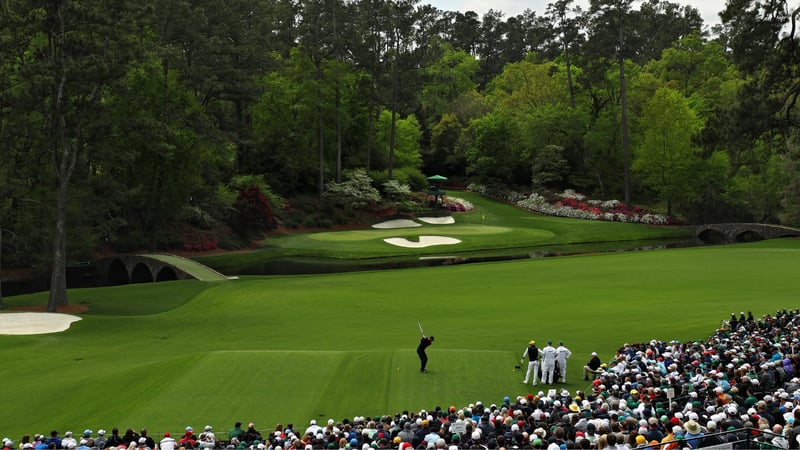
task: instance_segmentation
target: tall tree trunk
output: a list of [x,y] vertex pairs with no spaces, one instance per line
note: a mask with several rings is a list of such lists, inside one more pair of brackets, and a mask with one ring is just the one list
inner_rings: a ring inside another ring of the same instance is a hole
[[398,100],[399,78],[399,55],[400,51],[399,32],[397,28],[397,18],[398,10],[394,11],[394,53],[392,71],[392,85],[391,108],[392,109],[391,118],[388,164],[387,179],[392,181],[393,177],[394,154],[396,142],[396,129]]
[[570,106],[573,111],[576,107],[575,96],[573,81],[571,67],[570,59],[567,45],[565,42],[564,47],[564,51],[567,74],[568,87],[570,99]]
[[4,305],[2,291],[2,258],[3,250],[2,252],[3,244],[3,230],[1,226],[0,229],[0,310],[4,309]]
[[318,131],[318,146],[319,168],[318,182],[319,186],[319,197],[320,201],[323,201],[324,188],[324,125],[322,107],[322,88],[321,86],[323,78],[322,71],[322,62],[317,60],[317,109]]
[[[398,68],[397,53],[396,51],[394,65],[392,69],[392,94],[391,107],[392,109],[391,116],[390,139],[389,146],[388,171],[387,176],[388,180],[392,180],[393,176],[394,154],[396,142],[397,104],[398,103],[397,99],[398,95],[397,91],[399,86],[398,79]],[[399,45],[397,49],[399,52]]]
[[48,312],[56,312],[58,306],[67,305],[66,262],[66,212],[68,200],[68,180],[63,180],[59,176],[56,196],[55,221],[55,233],[53,245],[53,265],[51,273],[48,308]]
[[48,305],[48,311],[55,312],[58,306],[67,305],[66,266],[66,242],[67,208],[69,197],[69,183],[74,170],[77,159],[77,154],[82,144],[80,125],[72,125],[77,128],[75,142],[72,146],[67,132],[66,104],[69,100],[65,91],[67,80],[68,59],[66,49],[65,3],[59,5],[57,12],[59,29],[55,40],[58,54],[57,65],[60,77],[53,105],[54,109],[51,126],[51,153],[56,185],[55,232],[53,247],[53,257]]
[[336,170],[335,179],[337,183],[341,183],[342,161],[342,145],[341,90],[340,69],[339,65],[341,62],[339,39],[337,32],[337,6],[338,0],[333,0],[332,9],[332,16],[334,55],[334,60],[336,61],[335,84],[335,100],[336,122],[336,133],[337,137],[336,152]]
[[619,65],[621,112],[621,128],[624,163],[624,196],[626,205],[631,205],[631,191],[630,168],[630,155],[628,133],[627,100],[625,76],[623,50],[623,30],[622,19],[620,16],[619,28]]
[[372,138],[373,130],[372,113],[373,115],[374,101],[373,96],[371,93],[368,105],[367,130],[366,155],[366,172],[369,173],[371,169]]
[[341,93],[339,76],[337,71],[335,85],[335,97],[336,119],[337,148],[336,161],[336,182],[341,183],[342,161],[342,129],[341,106]]

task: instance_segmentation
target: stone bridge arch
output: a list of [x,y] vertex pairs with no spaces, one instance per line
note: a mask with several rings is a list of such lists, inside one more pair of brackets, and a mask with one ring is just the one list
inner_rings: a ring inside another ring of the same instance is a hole
[[695,228],[695,234],[698,239],[705,243],[731,243],[752,242],[770,239],[789,237],[800,237],[800,230],[794,228],[768,224],[748,223],[723,223],[721,224],[708,224],[700,225]]
[[[109,284],[114,285],[167,281],[189,279],[202,279],[206,281],[225,280],[225,276],[195,262],[170,255],[151,255],[119,254],[99,260],[96,264],[98,274],[106,276]],[[170,262],[169,259],[187,261],[192,265],[200,267],[206,277],[200,277]],[[212,280],[207,279],[209,274],[215,275]]]

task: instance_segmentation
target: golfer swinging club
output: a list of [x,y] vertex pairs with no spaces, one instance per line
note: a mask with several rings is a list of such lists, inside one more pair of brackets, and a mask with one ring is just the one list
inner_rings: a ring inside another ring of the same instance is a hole
[[420,322],[418,322],[419,328],[422,335],[420,342],[417,348],[417,353],[420,359],[421,366],[420,371],[422,373],[427,373],[426,367],[428,359],[426,352],[426,348],[432,344],[434,340],[434,336],[426,337],[423,330]]

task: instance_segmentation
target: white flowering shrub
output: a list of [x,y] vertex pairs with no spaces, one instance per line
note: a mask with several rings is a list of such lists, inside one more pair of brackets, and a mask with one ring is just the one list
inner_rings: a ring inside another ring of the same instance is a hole
[[347,179],[340,183],[330,182],[325,185],[324,198],[334,204],[349,209],[362,209],[368,206],[374,206],[381,201],[381,197],[379,191],[372,186],[372,180],[363,169],[358,169],[346,175]]
[[568,198],[573,199],[579,201],[584,201],[586,197],[582,194],[577,193],[573,190],[572,189],[568,189],[563,192],[562,197],[564,198]]
[[412,194],[412,191],[409,185],[401,182],[395,179],[391,179],[383,183],[382,187],[385,194],[388,197],[395,200],[404,200],[410,198]]

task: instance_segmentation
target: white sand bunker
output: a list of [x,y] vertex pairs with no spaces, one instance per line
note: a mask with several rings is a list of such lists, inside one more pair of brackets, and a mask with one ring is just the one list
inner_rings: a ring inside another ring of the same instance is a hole
[[26,335],[41,334],[61,332],[67,330],[73,322],[81,320],[81,318],[73,315],[57,313],[45,313],[24,312],[20,313],[4,313],[0,314],[0,335]]
[[458,239],[448,237],[423,235],[424,236],[419,236],[419,241],[411,241],[405,238],[387,238],[383,240],[392,245],[409,248],[421,248],[440,245],[452,245],[462,242]]
[[420,217],[419,220],[426,223],[431,224],[453,224],[456,222],[452,216],[445,216],[443,217]]
[[422,226],[422,225],[412,220],[406,219],[396,219],[392,220],[386,221],[372,225],[373,228],[383,229],[404,228],[414,227],[418,227]]

